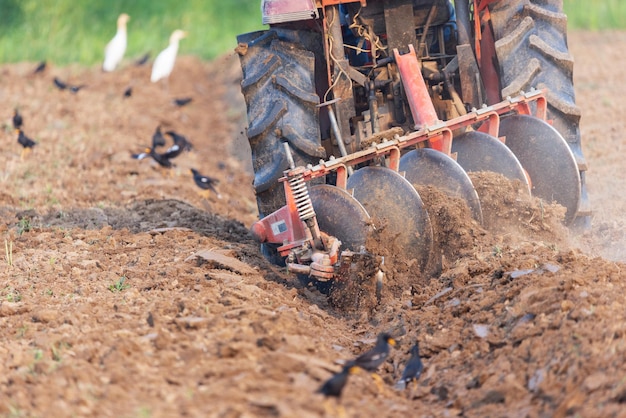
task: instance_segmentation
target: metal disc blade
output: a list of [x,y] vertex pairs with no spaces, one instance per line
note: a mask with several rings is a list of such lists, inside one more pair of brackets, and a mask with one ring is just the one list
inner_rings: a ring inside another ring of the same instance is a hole
[[365,245],[368,234],[371,229],[369,215],[363,206],[345,190],[331,185],[318,185],[310,188],[309,192],[320,230],[337,238],[342,242],[341,249],[347,249],[357,252],[361,250]]
[[382,167],[365,167],[356,171],[348,178],[347,187],[354,190],[354,197],[361,202],[371,217],[384,223],[384,227],[382,231],[383,237],[387,242],[381,243],[392,251],[393,255],[410,264],[414,259],[418,264],[420,271],[424,272],[432,255],[433,249],[433,232],[428,214],[418,193],[409,182],[395,171]]
[[452,152],[457,154],[457,163],[467,172],[489,171],[499,173],[512,180],[518,180],[525,184],[530,194],[530,187],[522,165],[513,152],[498,139],[485,133],[474,131],[470,131],[454,137],[452,145]]
[[530,176],[532,185],[532,194],[550,202],[555,201],[566,208],[565,222],[569,223],[573,220],[578,209],[581,191],[579,171],[573,154],[567,143],[557,130],[542,120],[535,117],[524,115],[514,115],[502,119],[500,124],[499,135],[505,137],[505,143],[514,153]]
[[477,222],[482,223],[482,212],[478,196],[468,175],[458,163],[444,153],[428,148],[423,148],[410,151],[401,157],[400,161],[399,170],[405,172],[405,177],[412,185],[432,186],[449,196],[462,199],[466,202],[471,212],[473,217]]

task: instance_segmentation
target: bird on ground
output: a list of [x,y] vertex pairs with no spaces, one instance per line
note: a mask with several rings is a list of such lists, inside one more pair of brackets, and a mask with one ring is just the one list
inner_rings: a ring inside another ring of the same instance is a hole
[[12,119],[13,127],[17,130],[21,128],[23,124],[23,118],[18,109],[16,108],[15,107],[14,112]]
[[320,393],[327,397],[331,397],[340,398],[344,388],[348,380],[349,375],[355,372],[355,367],[353,362],[348,362],[342,369],[340,372],[336,373],[330,378],[324,382],[324,383],[315,393]]
[[385,361],[388,357],[390,352],[390,347],[396,344],[395,340],[387,333],[382,333],[378,335],[375,346],[371,349],[357,357],[354,361],[354,365],[369,372],[375,372]]
[[31,152],[32,148],[38,143],[33,140],[25,135],[23,131],[20,129],[16,129],[16,133],[18,133],[18,138],[17,140],[19,144],[23,147],[20,159],[23,160],[26,153]]
[[60,90],[64,90],[68,88],[68,86],[67,84],[56,77],[55,77],[53,81],[56,87]]
[[192,101],[193,99],[190,97],[185,97],[187,98],[182,98],[174,99],[173,102],[176,106],[181,107],[186,105]]
[[123,13],[119,15],[117,22],[117,31],[115,35],[105,47],[105,58],[102,67],[103,71],[109,72],[114,71],[119,64],[121,62],[127,47],[127,23],[130,19],[129,14]]
[[152,148],[155,149],[162,146],[165,146],[166,142],[166,140],[162,133],[160,124],[158,125],[152,137]]
[[33,72],[33,74],[35,74],[43,72],[45,70],[47,63],[45,60],[40,62]]
[[148,147],[143,152],[135,154],[131,154],[131,158],[135,159],[140,160],[150,157],[162,167],[165,168],[170,168],[174,166],[170,159],[166,154],[162,154],[158,153],[152,148]]
[[64,90],[69,89],[72,93],[76,94],[81,89],[86,87],[86,85],[71,85],[65,82],[61,81],[58,77],[54,77],[53,81],[56,87],[60,90]]
[[147,63],[150,57],[150,53],[149,52],[147,53],[137,60],[135,61],[135,65],[137,66],[141,66]]
[[174,144],[167,149],[162,155],[168,159],[172,159],[177,157],[184,151],[190,151],[192,148],[192,144],[182,135],[178,134],[173,131],[167,131],[166,134],[172,138]]
[[417,381],[420,377],[422,373],[423,369],[423,364],[420,357],[419,350],[419,346],[417,341],[414,346],[411,348],[410,353],[411,355],[405,366],[404,370],[401,377],[396,384],[395,388],[399,390],[404,390],[408,385],[411,382]]
[[[345,386],[348,380],[349,375],[355,373],[358,368],[354,366],[354,362],[347,362],[340,372],[336,373],[326,381],[324,383],[316,392],[324,395],[327,401],[329,397],[333,397],[339,401]],[[339,405],[336,412],[332,411],[330,406],[325,402],[326,415],[332,416],[336,416],[341,418],[346,416],[343,406]]]
[[151,75],[151,82],[155,83],[163,78],[167,80],[173,69],[179,46],[179,41],[187,36],[187,32],[180,30],[175,30],[170,37],[169,46],[159,53],[153,64]]
[[71,85],[73,86],[69,86],[69,90],[73,93],[75,94],[81,89],[86,87],[86,85]]
[[131,97],[132,95],[132,87],[128,87],[125,91],[124,90],[123,97],[128,98],[126,97]]
[[218,198],[221,198],[221,194],[216,190],[215,185],[220,182],[217,179],[202,175],[196,169],[192,168],[190,170],[193,176],[194,181],[197,186],[203,190],[198,193],[206,199],[208,199],[209,192],[215,193]]

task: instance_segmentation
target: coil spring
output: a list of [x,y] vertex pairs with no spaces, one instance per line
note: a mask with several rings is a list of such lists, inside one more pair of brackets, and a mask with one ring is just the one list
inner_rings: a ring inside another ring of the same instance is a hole
[[303,221],[313,218],[315,214],[310,196],[309,195],[308,189],[302,174],[298,174],[289,178],[289,182],[294,198],[300,219]]

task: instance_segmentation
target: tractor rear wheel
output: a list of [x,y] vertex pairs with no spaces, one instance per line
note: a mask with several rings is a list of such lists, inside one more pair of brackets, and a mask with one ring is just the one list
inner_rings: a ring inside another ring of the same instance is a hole
[[[271,29],[238,36],[238,50],[243,76],[241,88],[246,103],[248,122],[247,134],[251,148],[254,177],[253,185],[255,190],[260,219],[286,205],[284,187],[278,180],[289,167],[289,160],[283,143],[287,142],[296,167],[315,164],[326,155],[320,139],[319,112],[316,106],[319,102],[315,82],[316,50],[323,45],[321,35],[313,32],[282,29]],[[273,245],[262,244],[262,252],[272,263],[285,264]],[[321,178],[311,181],[311,185],[325,181]]]
[[490,9],[492,26],[495,38],[495,45],[500,74],[502,97],[514,96],[533,87],[540,89],[547,89],[548,119],[553,121],[553,125],[566,141],[575,157],[581,180],[581,198],[579,203],[576,224],[583,225],[589,222],[591,213],[587,196],[585,181],[586,162],[582,153],[579,124],[581,115],[580,109],[575,103],[575,95],[573,81],[573,59],[568,50],[567,39],[567,17],[562,12],[562,0],[507,0],[493,3]]
[[[283,186],[278,180],[289,167],[288,159],[283,143],[288,143],[296,166],[315,164],[327,155],[321,145],[318,110],[319,97],[316,93],[315,80],[315,53],[305,48],[305,43],[322,45],[321,35],[307,32],[282,29],[267,30],[238,36],[238,49],[243,75],[241,88],[247,107],[248,124],[247,134],[251,148],[254,173],[254,185],[260,217],[266,216],[285,205],[285,195]],[[310,38],[317,37],[317,41]]]

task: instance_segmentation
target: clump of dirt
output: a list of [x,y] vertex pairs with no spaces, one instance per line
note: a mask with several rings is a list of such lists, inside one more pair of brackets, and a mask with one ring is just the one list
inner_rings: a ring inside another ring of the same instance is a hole
[[[434,246],[443,259],[443,265],[447,265],[462,257],[472,254],[476,247],[480,245],[486,234],[485,230],[474,218],[467,203],[461,198],[450,196],[441,190],[431,186],[415,186],[427,209],[433,229],[434,239]],[[436,273],[440,273],[441,267]]]
[[563,223],[566,209],[555,203],[547,203],[537,197],[531,197],[525,185],[518,181],[512,181],[500,174],[489,172],[471,172],[469,175],[480,199],[485,228],[502,238],[504,242],[521,238],[539,240],[556,244],[566,245],[569,234]]

